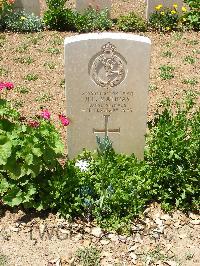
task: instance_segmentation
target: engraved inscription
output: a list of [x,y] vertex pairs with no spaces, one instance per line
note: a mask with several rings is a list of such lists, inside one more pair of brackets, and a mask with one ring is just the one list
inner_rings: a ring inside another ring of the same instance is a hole
[[126,68],[127,63],[124,57],[119,53],[117,51],[115,46],[109,42],[107,44],[103,45],[100,52],[98,53],[90,60],[88,70],[90,76],[93,81],[94,82],[99,86],[104,88],[107,87],[114,87],[118,85],[123,82],[127,74],[127,66]]
[[82,92],[83,105],[82,105],[85,111],[90,112],[100,112],[104,113],[121,112],[133,112],[133,101],[134,95],[133,91],[88,91],[83,93]]

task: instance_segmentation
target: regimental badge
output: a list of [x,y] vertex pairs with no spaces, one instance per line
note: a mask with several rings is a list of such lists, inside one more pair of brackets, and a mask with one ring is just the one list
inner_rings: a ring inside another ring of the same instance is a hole
[[123,82],[123,81],[126,77],[127,73],[127,63],[125,59],[121,54],[117,52],[116,48],[117,47],[109,42],[107,44],[103,45],[100,52],[93,56],[89,63],[88,71],[91,78],[98,86],[105,87],[114,87],[118,85]]

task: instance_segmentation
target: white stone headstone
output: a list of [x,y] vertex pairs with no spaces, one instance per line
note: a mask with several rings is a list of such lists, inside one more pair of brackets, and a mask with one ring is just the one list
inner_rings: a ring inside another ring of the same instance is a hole
[[91,150],[97,149],[96,136],[104,137],[107,134],[111,141],[116,152],[128,154],[134,153],[139,159],[143,158],[145,139],[147,112],[150,53],[151,42],[149,38],[125,33],[89,33],[65,38],[65,78],[66,82],[67,116],[72,120],[67,129],[68,155],[72,158],[80,153],[83,148]]
[[76,10],[79,12],[83,12],[85,10],[89,8],[92,8],[96,10],[102,10],[107,8],[109,11],[110,13],[111,7],[111,0],[76,0]]
[[173,5],[176,4],[177,4],[177,11],[180,12],[181,12],[183,6],[186,6],[186,4],[184,4],[184,0],[146,0],[146,16],[147,20],[149,19],[150,15],[156,11],[155,7],[162,4],[163,8],[161,9],[166,8],[172,8],[173,10]]
[[33,13],[37,16],[40,16],[40,1],[38,0],[15,0],[14,7],[15,10],[26,10],[24,11],[31,14],[32,13]]

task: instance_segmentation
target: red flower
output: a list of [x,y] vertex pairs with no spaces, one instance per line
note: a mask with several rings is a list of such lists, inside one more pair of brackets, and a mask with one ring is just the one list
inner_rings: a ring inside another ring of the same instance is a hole
[[14,84],[10,82],[0,82],[0,91],[1,91],[5,88],[9,90],[13,89],[14,88]]
[[35,128],[39,127],[40,123],[37,121],[29,121],[28,124],[29,126]]
[[68,126],[70,123],[70,121],[65,115],[59,114],[59,119],[61,122],[63,126]]
[[4,84],[6,89],[10,90],[14,88],[14,84],[10,82],[5,82]]
[[45,119],[49,120],[51,115],[50,112],[46,109],[41,112],[41,116]]

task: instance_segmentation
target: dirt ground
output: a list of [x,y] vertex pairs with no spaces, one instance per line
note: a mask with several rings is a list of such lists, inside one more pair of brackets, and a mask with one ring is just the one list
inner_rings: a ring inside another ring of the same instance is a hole
[[[78,223],[70,225],[65,221],[59,219],[56,215],[50,214],[46,217],[35,217],[35,214],[25,213],[21,210],[9,211],[0,210],[0,266],[1,264],[1,253],[7,257],[8,265],[23,266],[30,265],[34,266],[53,265],[75,265],[74,254],[77,249],[92,244],[101,250],[101,265],[169,265],[200,266],[200,217],[193,214],[183,214],[179,212],[175,212],[165,219],[161,219],[163,215],[158,205],[156,205],[151,207],[149,212],[144,216],[142,221],[137,222],[135,232],[130,238],[119,236],[108,238],[108,234],[103,233],[101,237],[97,237],[91,234],[92,226]],[[47,108],[52,114],[52,119],[56,124],[66,144],[66,130],[58,124],[58,113],[65,113],[66,105],[64,86],[64,71],[63,48],[64,38],[75,34],[67,32],[43,31],[45,32],[30,34],[0,33],[0,81],[13,81],[16,88],[7,95],[15,107],[25,116],[33,116],[39,113],[41,108]],[[140,34],[151,38],[152,44],[149,95],[148,120],[151,119],[161,100],[167,97],[173,100],[182,100],[184,93],[190,90],[200,93],[200,32],[175,32],[166,34],[147,32]],[[130,0],[123,1],[113,0],[112,16],[114,17],[132,10],[144,14],[144,1]],[[162,79],[159,68],[166,65],[174,67],[173,78],[166,80]],[[39,232],[44,230],[53,228],[51,240],[46,235],[42,238]],[[41,1],[43,11],[46,5]],[[62,231],[58,238],[58,229]],[[75,2],[71,2],[72,8]]]

